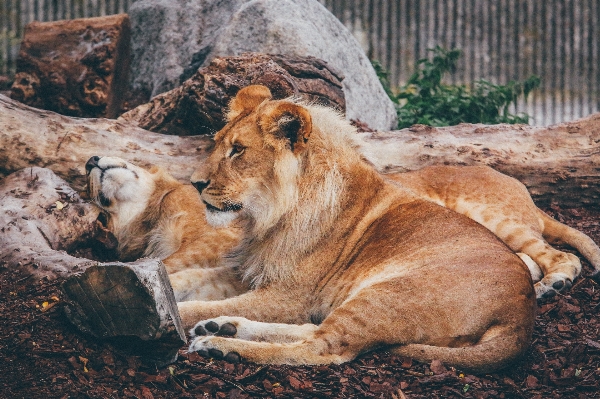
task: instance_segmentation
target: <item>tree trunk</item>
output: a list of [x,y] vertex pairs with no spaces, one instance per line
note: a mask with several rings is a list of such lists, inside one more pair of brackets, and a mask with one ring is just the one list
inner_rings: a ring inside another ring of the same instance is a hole
[[[464,124],[450,127],[434,128],[417,125],[400,131],[359,133],[361,151],[381,172],[388,173],[414,170],[433,164],[464,165],[485,164],[522,181],[529,189],[535,201],[544,204],[554,201],[569,206],[598,205],[600,201],[600,113],[583,119],[549,127],[534,127],[522,125],[497,125],[491,126]],[[204,136],[176,137],[149,132],[125,122],[105,119],[75,119],[31,108],[0,95],[0,174],[6,175],[19,169],[32,166],[48,167],[79,190],[83,189],[85,182],[84,164],[91,155],[116,155],[141,166],[152,164],[161,165],[181,181],[187,182],[196,165],[202,162],[211,146],[211,139]]]
[[120,112],[124,92],[123,87],[127,87],[127,73],[129,69],[130,26],[127,14],[100,17],[48,22],[32,22],[25,27],[25,32],[18,57],[15,81],[12,87],[11,97],[29,105],[78,117],[116,117]]
[[88,267],[83,273],[72,275],[61,285],[69,301],[66,314],[69,320],[82,331],[103,339],[108,339],[116,346],[140,356],[147,362],[156,363],[158,367],[174,362],[177,358],[177,352],[187,342],[179,315],[176,301],[164,266],[159,259],[141,259],[130,263],[101,264]]

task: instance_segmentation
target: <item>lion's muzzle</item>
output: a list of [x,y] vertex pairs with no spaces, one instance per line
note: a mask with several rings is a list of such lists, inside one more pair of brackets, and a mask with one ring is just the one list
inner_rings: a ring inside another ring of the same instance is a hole
[[191,183],[198,191],[201,194],[204,189],[210,184],[210,180],[205,180],[207,181],[201,180],[194,182],[192,181]]
[[99,163],[100,157],[98,156],[93,156],[86,162],[85,167],[87,174],[89,174],[93,168],[98,167],[99,167],[98,161]]

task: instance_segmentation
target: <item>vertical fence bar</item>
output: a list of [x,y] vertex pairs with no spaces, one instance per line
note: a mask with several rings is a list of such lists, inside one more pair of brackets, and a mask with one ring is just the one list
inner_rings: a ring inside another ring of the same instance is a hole
[[[590,87],[592,79],[591,78],[593,69],[592,62],[592,51],[591,49],[593,44],[592,33],[593,24],[592,17],[592,7],[591,3],[596,0],[587,0],[583,9],[582,10],[584,29],[582,44],[582,49],[583,47],[581,62],[584,71],[582,87]],[[593,96],[590,89],[585,91],[583,109],[584,115],[591,113],[594,107],[592,105],[592,100]]]
[[0,44],[0,72],[4,75],[8,73],[8,51],[9,47],[8,38],[8,27],[6,21],[6,16],[8,12],[8,2],[4,1],[0,3],[0,22],[2,23],[2,27],[0,30],[1,39]]
[[[390,73],[390,77],[394,77],[398,76],[398,71],[400,62],[399,51],[399,31],[398,8],[398,2],[396,1],[389,2],[388,17],[389,22],[388,27],[389,34],[388,35],[388,62]],[[395,79],[390,79],[390,83],[394,85]]]

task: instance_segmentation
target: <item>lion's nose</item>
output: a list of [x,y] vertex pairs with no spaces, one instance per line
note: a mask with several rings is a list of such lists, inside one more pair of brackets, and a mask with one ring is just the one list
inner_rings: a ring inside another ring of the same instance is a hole
[[87,173],[89,173],[94,167],[98,167],[98,163],[100,159],[100,157],[98,156],[92,156],[86,163],[85,168]]
[[210,180],[202,181],[201,179],[200,181],[192,182],[192,184],[199,192],[200,193],[210,184]]

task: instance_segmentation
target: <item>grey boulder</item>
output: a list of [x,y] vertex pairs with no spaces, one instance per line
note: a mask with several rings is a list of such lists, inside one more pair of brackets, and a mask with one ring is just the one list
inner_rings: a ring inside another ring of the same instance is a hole
[[251,52],[318,57],[344,74],[343,86],[346,102],[346,115],[348,119],[357,119],[378,130],[389,130],[396,127],[396,115],[394,106],[383,89],[370,62],[353,36],[328,10],[315,0],[138,0],[129,9],[132,26],[132,84],[135,89],[147,91],[153,96],[174,88],[194,73],[197,68],[206,65],[216,56],[228,56]]

